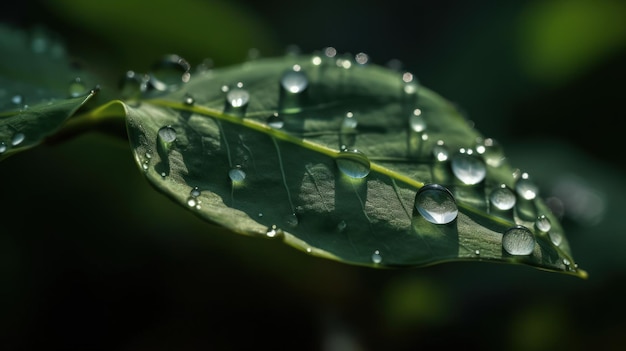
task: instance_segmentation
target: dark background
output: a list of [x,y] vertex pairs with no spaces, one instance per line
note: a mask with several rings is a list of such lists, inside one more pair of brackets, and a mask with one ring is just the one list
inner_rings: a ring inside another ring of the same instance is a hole
[[196,64],[209,57],[219,66],[242,62],[253,47],[263,56],[282,55],[289,45],[297,45],[303,53],[333,46],[340,52],[366,52],[376,64],[397,59],[425,85],[457,104],[484,134],[502,142],[511,163],[527,170],[541,182],[543,197],[557,196],[567,205],[563,224],[578,262],[590,275],[588,280],[516,266],[479,263],[450,263],[412,270],[371,270],[313,258],[276,243],[234,235],[208,225],[154,191],[137,170],[125,140],[91,133],[58,145],[37,148],[2,161],[0,176],[0,221],[0,339],[8,350],[222,350],[264,348],[311,350],[410,350],[459,346],[466,349],[547,350],[622,350],[626,345],[626,311],[624,278],[626,263],[623,217],[625,163],[619,143],[622,131],[626,49],[626,5],[617,1],[435,2],[365,1],[224,1],[84,2],[60,1],[52,3],[32,0],[16,3],[0,12],[3,22],[27,29],[42,23],[65,41],[69,51],[108,79],[103,85],[111,87],[126,69],[144,70],[163,53],[176,52]]

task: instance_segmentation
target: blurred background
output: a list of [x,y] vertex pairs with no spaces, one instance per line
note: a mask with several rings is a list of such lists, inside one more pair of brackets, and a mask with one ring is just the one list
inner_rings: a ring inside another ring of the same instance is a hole
[[251,55],[278,56],[295,46],[305,54],[331,45],[341,53],[366,52],[374,63],[399,62],[424,85],[457,104],[484,135],[500,141],[511,164],[530,173],[540,185],[541,196],[551,201],[559,211],[577,263],[590,274],[587,280],[526,267],[475,262],[451,263],[410,270],[374,270],[313,258],[278,243],[234,235],[208,225],[152,189],[137,170],[125,140],[91,132],[62,144],[37,148],[3,161],[0,167],[0,339],[4,350],[223,350],[261,348],[309,350],[410,350],[455,347],[486,350],[623,350],[626,346],[626,245],[623,220],[626,167],[618,141],[623,137],[621,122],[626,116],[622,107],[626,71],[626,2],[614,0],[558,0],[507,2],[416,1],[412,2],[360,0],[299,2],[279,0],[256,1],[248,0],[109,1],[105,2],[31,0],[2,5],[1,22],[26,29],[42,25],[64,41],[69,52],[108,81],[96,82],[111,90],[126,69],[144,72],[163,54],[176,52],[195,66],[208,58],[218,67],[241,62]]

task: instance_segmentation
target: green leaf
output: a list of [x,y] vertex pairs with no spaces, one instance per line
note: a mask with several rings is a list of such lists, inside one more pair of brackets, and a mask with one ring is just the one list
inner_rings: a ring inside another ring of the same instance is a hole
[[[366,62],[366,56],[336,56],[329,54],[260,59],[232,67],[192,72],[192,79],[146,94],[141,101],[115,102],[126,109],[128,132],[136,163],[154,187],[207,221],[226,227],[236,233],[279,240],[306,253],[351,264],[375,267],[417,267],[452,261],[472,260],[529,265],[540,269],[586,277],[586,273],[576,266],[560,223],[537,193],[538,187],[526,173],[509,165],[497,141],[483,137],[451,103],[418,83],[412,74]],[[506,200],[516,201],[512,209],[497,209],[507,205]],[[421,200],[431,209],[425,212]]]
[[77,68],[65,54],[62,44],[43,28],[33,28],[29,33],[0,25],[0,42],[5,54],[0,56],[0,128],[0,160],[21,151],[34,147],[59,130],[65,121],[89,101],[96,93],[97,89],[90,89],[86,84],[93,79],[85,72]]

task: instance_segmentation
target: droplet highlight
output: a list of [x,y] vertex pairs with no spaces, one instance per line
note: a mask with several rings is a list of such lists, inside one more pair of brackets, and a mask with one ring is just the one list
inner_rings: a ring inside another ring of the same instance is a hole
[[451,192],[446,188],[437,184],[428,184],[418,190],[415,200],[415,209],[428,221],[435,224],[448,224],[457,218],[458,214],[458,208]]

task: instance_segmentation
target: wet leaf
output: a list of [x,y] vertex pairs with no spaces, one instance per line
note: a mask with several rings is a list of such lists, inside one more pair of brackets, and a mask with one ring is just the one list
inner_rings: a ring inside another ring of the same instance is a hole
[[528,265],[541,269],[586,277],[586,273],[576,266],[560,223],[540,197],[531,176],[509,164],[499,143],[484,136],[447,100],[419,84],[410,72],[399,71],[367,62],[367,55],[341,56],[328,49],[320,54],[259,59],[232,67],[191,72],[191,76],[146,94],[141,101],[113,102],[126,110],[129,136],[136,163],[154,187],[199,216],[241,234],[278,240],[309,254],[351,264],[375,267],[417,267],[452,261],[475,260]]
[[92,80],[90,75],[76,67],[66,55],[62,44],[50,33],[42,28],[34,28],[28,32],[0,25],[0,43],[4,54],[0,56],[0,130],[0,160],[9,156],[37,145],[59,130],[64,122],[89,101],[96,94],[95,86],[87,86]]

